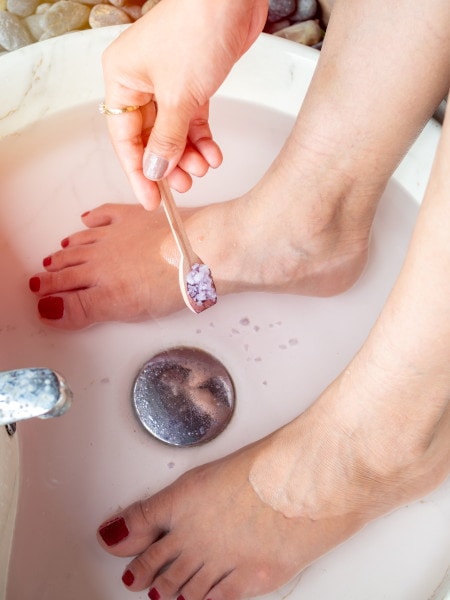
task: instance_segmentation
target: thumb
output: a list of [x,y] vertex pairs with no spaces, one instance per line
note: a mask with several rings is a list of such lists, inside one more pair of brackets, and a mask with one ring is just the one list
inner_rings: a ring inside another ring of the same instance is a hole
[[163,105],[158,104],[156,118],[148,140],[143,159],[143,171],[145,176],[149,179],[155,181],[159,180],[166,176],[175,168],[182,156],[186,145],[189,127],[189,117],[184,114],[179,108],[166,109]]

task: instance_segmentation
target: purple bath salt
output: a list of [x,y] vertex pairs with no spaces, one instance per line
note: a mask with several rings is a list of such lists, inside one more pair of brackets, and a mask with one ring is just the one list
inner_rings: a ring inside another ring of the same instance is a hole
[[208,308],[217,302],[217,295],[215,287],[209,267],[205,264],[194,263],[186,279],[188,294],[194,304],[198,306],[199,312],[204,308]]

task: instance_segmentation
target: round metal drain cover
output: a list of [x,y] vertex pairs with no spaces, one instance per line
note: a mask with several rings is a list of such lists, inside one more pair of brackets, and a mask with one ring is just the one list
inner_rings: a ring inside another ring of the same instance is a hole
[[235,395],[233,383],[225,367],[213,356],[199,349],[186,347],[178,347],[157,354],[144,365],[136,378],[133,389],[133,402],[138,418],[146,429],[154,436],[165,443],[177,446],[191,446],[208,442],[222,432],[229,423],[234,409]]

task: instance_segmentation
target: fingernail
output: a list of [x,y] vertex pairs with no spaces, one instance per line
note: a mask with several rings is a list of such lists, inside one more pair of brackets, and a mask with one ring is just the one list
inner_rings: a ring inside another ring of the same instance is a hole
[[51,256],[48,256],[44,258],[42,262],[43,266],[46,267],[50,265],[52,261],[52,260]]
[[125,585],[129,587],[130,586],[132,585],[135,579],[134,575],[129,569],[127,570],[126,570],[122,577],[122,580]]
[[160,594],[157,589],[153,587],[153,588],[150,589],[148,593],[148,598],[149,596],[150,600],[160,600]]
[[69,244],[69,238],[64,238],[61,242],[61,244],[62,248],[66,248]]
[[162,179],[167,169],[168,165],[168,160],[153,153],[149,152],[148,154],[144,155],[143,168],[144,174],[148,179],[156,181]]
[[110,546],[114,545],[118,543],[128,536],[129,532],[124,519],[121,517],[112,520],[108,522],[99,529],[99,534],[107,545]]
[[32,292],[38,292],[40,288],[40,278],[35,276],[33,277],[31,277],[29,281],[29,287]]
[[90,212],[91,211],[87,211],[83,213],[82,214],[81,216],[82,218],[87,216]]
[[64,311],[64,300],[60,297],[56,297],[48,296],[39,300],[38,305],[38,310],[41,317],[48,319],[56,320],[62,318]]

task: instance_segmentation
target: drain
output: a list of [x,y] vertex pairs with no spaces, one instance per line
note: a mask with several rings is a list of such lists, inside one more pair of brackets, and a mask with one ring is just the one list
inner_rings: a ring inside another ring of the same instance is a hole
[[145,364],[137,375],[133,388],[133,404],[138,417],[145,428],[158,439],[168,444],[178,446],[191,446],[206,443],[221,433],[229,423],[234,410],[235,398],[234,386],[228,371],[215,357],[200,349],[185,347],[176,347],[156,355]]

